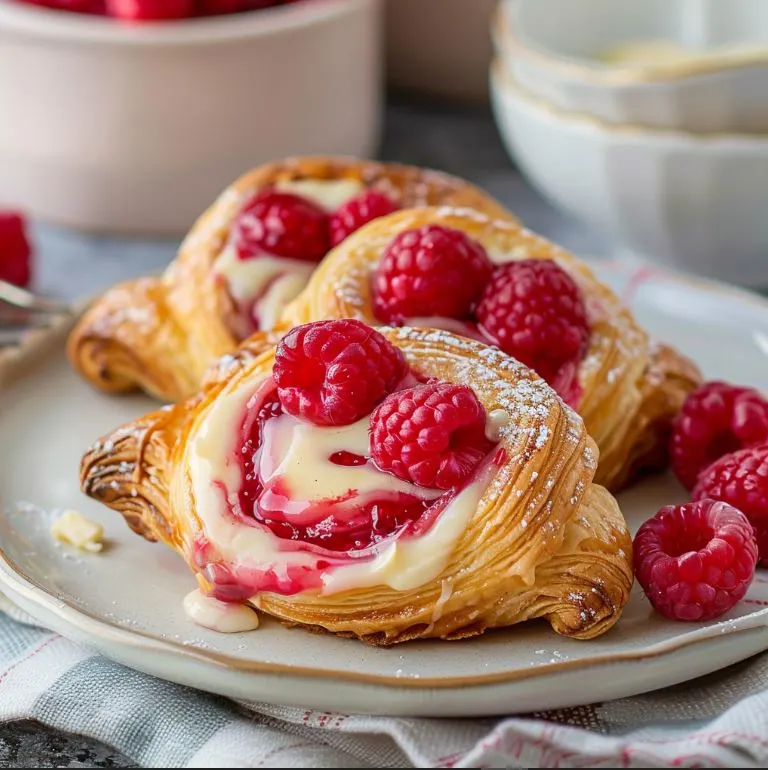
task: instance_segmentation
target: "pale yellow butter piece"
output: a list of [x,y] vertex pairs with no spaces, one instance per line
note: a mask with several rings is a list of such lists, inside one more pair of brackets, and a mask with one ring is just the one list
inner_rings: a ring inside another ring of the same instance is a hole
[[104,533],[103,526],[87,518],[75,510],[66,510],[53,523],[50,530],[52,537],[56,540],[73,546],[81,550],[93,553],[100,552],[103,548],[103,537]]

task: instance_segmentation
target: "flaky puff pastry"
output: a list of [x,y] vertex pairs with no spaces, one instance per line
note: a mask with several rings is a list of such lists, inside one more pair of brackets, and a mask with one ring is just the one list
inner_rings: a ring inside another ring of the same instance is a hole
[[232,352],[251,331],[225,279],[215,270],[216,261],[228,243],[232,224],[246,201],[258,191],[290,182],[356,180],[365,189],[381,190],[401,208],[419,205],[450,205],[467,206],[513,222],[515,217],[484,192],[456,177],[407,165],[379,163],[348,158],[304,157],[269,164],[247,173],[230,186],[198,220],[182,244],[178,255],[161,278],[143,278],[118,285],[104,294],[81,319],[69,338],[69,357],[76,370],[93,385],[108,392],[126,392],[139,388],[165,401],[176,401],[194,394],[206,369],[216,358]]
[[588,313],[591,331],[588,349],[578,371],[579,396],[574,404],[600,449],[600,462],[595,481],[616,491],[644,471],[664,467],[671,420],[680,409],[687,395],[700,383],[701,375],[693,363],[668,346],[655,343],[635,320],[631,312],[610,288],[601,283],[587,266],[566,251],[512,222],[497,220],[475,211],[431,207],[399,212],[366,225],[328,255],[315,272],[305,290],[285,309],[280,324],[289,327],[315,320],[352,317],[376,324],[372,303],[372,276],[387,245],[401,232],[434,223],[461,230],[482,244],[494,263],[533,258],[554,260],[575,279],[581,290]]
[[[438,568],[425,582],[400,591],[383,584],[328,593],[322,589],[289,596],[265,592],[251,598],[250,604],[286,623],[386,645],[418,638],[458,639],[537,618],[546,619],[558,634],[586,640],[604,633],[616,623],[632,589],[632,543],[623,517],[611,493],[593,482],[598,451],[579,417],[533,372],[495,348],[445,332],[403,328],[381,331],[403,351],[412,368],[426,376],[471,385],[496,427],[499,443],[476,473],[477,495],[462,530],[438,554]],[[218,566],[203,568],[192,544],[212,535],[211,518],[198,507],[190,458],[195,437],[215,429],[208,419],[221,400],[269,378],[274,360],[273,341],[257,334],[235,356],[226,358],[210,373],[202,393],[175,406],[149,414],[103,437],[84,456],[80,472],[84,492],[121,513],[134,530],[149,540],[159,540],[178,551],[194,571],[204,592],[211,589],[217,569],[232,567],[233,557],[217,550]],[[372,547],[379,552],[391,544],[386,541]]]

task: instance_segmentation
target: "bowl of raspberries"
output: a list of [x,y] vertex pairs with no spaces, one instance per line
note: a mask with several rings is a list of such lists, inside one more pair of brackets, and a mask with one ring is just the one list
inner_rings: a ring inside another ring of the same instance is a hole
[[108,16],[122,21],[137,22],[175,20],[226,14],[239,13],[293,3],[301,0],[14,0],[20,3],[56,10],[76,13]]
[[380,0],[0,0],[0,46],[4,52],[0,76],[0,201],[6,201],[43,220],[87,230],[126,234],[181,236],[219,191],[244,170],[273,158],[301,154],[371,155],[377,150],[382,110]]

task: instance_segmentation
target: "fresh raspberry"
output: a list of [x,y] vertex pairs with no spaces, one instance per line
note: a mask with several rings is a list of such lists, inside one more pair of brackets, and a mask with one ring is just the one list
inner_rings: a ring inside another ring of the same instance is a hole
[[285,4],[285,0],[196,0],[197,14],[203,16],[228,14],[248,11],[259,10],[270,7]]
[[16,212],[0,211],[0,280],[4,280],[19,286],[27,286],[31,280],[31,259],[32,251],[26,233],[25,221],[22,215]]
[[590,333],[585,306],[578,286],[568,273],[551,260],[526,259],[503,264],[495,269],[492,279],[486,287],[476,312],[480,328],[493,343],[534,370],[549,383],[554,384],[563,366],[578,364],[586,351]]
[[715,461],[726,454],[768,441],[768,402],[755,390],[716,381],[704,384],[688,397],[674,422],[670,445],[671,467],[679,480],[688,490],[693,488],[700,473]]
[[281,0],[243,0],[241,10],[247,11],[258,10],[269,7],[284,4]]
[[340,207],[330,218],[330,228],[331,242],[333,246],[338,245],[354,232],[370,221],[390,214],[397,211],[398,207],[389,197],[382,193],[370,190],[352,199]]
[[640,527],[634,540],[634,564],[636,577],[653,606],[663,615],[671,619],[687,621],[706,621],[720,616],[736,605],[744,596],[753,578],[757,560],[757,547],[751,525],[743,513],[726,503],[709,499],[677,506],[666,506]]
[[310,200],[294,194],[266,191],[256,195],[245,205],[235,222],[235,241],[240,259],[247,259],[264,253],[283,257],[315,262],[320,261],[330,248],[330,244],[327,214]]
[[768,519],[766,520],[758,520],[757,522],[753,522],[753,528],[757,544],[758,552],[758,557],[762,566],[768,566]]
[[711,499],[722,501],[737,508],[748,518],[758,534],[758,545],[764,545],[759,554],[762,560],[768,559],[768,543],[765,538],[768,533],[768,445],[758,447],[748,448],[724,456],[715,462],[701,473],[692,493],[692,500]]
[[[197,14],[202,16],[219,15],[235,13],[245,9],[245,0],[196,0],[196,10]],[[268,2],[272,4],[271,0]]]
[[290,414],[318,425],[344,425],[353,423],[368,414],[408,373],[408,365],[402,352],[377,331],[357,320],[346,319],[316,322],[297,327],[288,333],[277,347],[273,375],[278,387],[278,394],[284,410]]
[[26,4],[38,5],[52,9],[80,13],[93,13],[98,11],[99,5],[98,0],[25,0]]
[[373,280],[374,311],[377,318],[383,322],[397,324],[410,317],[435,316],[462,319],[468,316],[492,273],[492,265],[483,247],[460,230],[437,225],[428,225],[421,228],[402,232],[387,246]]
[[424,487],[448,490],[458,487],[469,479],[480,462],[492,446],[485,436],[486,415],[484,408],[473,391],[468,386],[440,382],[405,389],[389,395],[371,415],[371,454],[378,467],[400,478]]
[[194,15],[194,0],[107,0],[107,11],[109,15],[126,21],[149,21],[170,20],[187,18]]

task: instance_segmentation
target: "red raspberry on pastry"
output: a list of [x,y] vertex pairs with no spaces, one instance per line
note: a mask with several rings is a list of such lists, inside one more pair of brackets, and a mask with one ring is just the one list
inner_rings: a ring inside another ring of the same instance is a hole
[[493,343],[534,370],[550,384],[555,383],[563,367],[575,367],[586,351],[590,333],[585,306],[578,286],[568,273],[551,260],[527,259],[508,263],[497,267],[490,282],[486,287],[476,311],[480,328]]
[[330,248],[328,217],[325,211],[308,199],[293,194],[267,191],[256,195],[246,204],[238,216],[234,226],[235,242],[241,260],[264,254],[313,262],[319,262]]
[[757,445],[768,441],[768,402],[755,390],[743,387],[735,387],[724,382],[714,381],[701,386],[688,397],[674,423],[670,445],[671,467],[679,480],[688,490],[693,488],[700,473],[713,462],[725,455],[743,448]]
[[687,621],[704,621],[717,618],[735,606],[745,595],[754,576],[757,559],[757,547],[751,525],[744,514],[727,503],[709,499],[677,506],[667,506],[640,527],[634,540],[634,562],[636,577],[653,606],[663,615],[671,619]]
[[369,222],[397,211],[398,207],[387,195],[374,190],[370,190],[354,198],[343,205],[330,217],[331,246],[336,246],[357,230]]
[[405,231],[396,236],[385,250],[373,279],[374,313],[379,320],[389,324],[398,324],[410,317],[440,317],[460,319],[467,318],[492,273],[492,265],[483,247],[460,230],[437,225],[428,225],[421,228]]
[[294,416],[318,425],[344,425],[353,423],[370,413],[372,409],[402,381],[408,372],[408,365],[402,352],[377,331],[357,320],[346,319],[316,322],[297,327],[287,334],[277,347],[273,375],[278,387],[278,394],[284,410]]
[[107,11],[109,15],[128,21],[152,21],[181,19],[190,17],[194,15],[194,0],[107,0]]
[[725,502],[735,507],[747,516],[759,536],[759,542],[764,546],[759,555],[762,560],[768,559],[768,552],[765,548],[768,531],[768,445],[741,450],[724,456],[715,462],[701,473],[692,493],[693,500],[712,499]]
[[492,445],[485,436],[486,413],[473,391],[467,386],[444,383],[434,383],[401,390],[387,397],[371,415],[371,454],[378,467],[400,478],[424,487],[448,490],[458,487],[470,479],[475,470]]
[[14,284],[18,286],[27,286],[31,280],[31,261],[32,251],[26,233],[26,228],[23,216],[18,212],[0,212],[0,279]]

